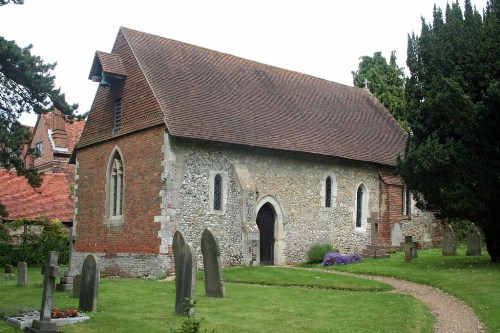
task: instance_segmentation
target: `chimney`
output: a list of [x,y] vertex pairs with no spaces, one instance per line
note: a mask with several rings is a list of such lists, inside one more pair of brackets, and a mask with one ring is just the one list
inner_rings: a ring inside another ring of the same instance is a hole
[[64,114],[58,109],[54,108],[52,112],[52,125],[51,123],[52,131],[52,136],[56,147],[67,147],[67,139],[68,135],[65,129],[66,122]]

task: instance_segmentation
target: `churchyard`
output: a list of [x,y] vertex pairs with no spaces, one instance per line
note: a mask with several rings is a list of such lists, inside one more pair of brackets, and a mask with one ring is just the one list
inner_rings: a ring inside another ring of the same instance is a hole
[[[205,295],[203,272],[198,272],[196,281],[195,302],[196,315],[202,319],[202,328],[219,332],[287,332],[291,331],[316,332],[430,332],[434,319],[426,306],[410,296],[388,293],[390,286],[370,280],[344,276],[309,269],[312,265],[301,265],[300,269],[268,267],[234,267],[223,269],[226,293],[224,298],[213,298]],[[419,251],[418,258],[406,263],[404,252],[392,254],[391,258],[382,260],[366,259],[360,264],[333,266],[327,268],[358,273],[392,276],[434,286],[461,299],[471,306],[487,327],[487,332],[498,332],[500,328],[500,265],[491,263],[489,256],[470,257],[465,255],[466,250],[464,246],[457,248],[458,256],[443,256],[440,249]],[[97,311],[85,313],[91,318],[88,322],[63,327],[64,332],[169,332],[180,327],[186,316],[175,314],[175,282],[171,281],[147,279],[129,279],[101,276]],[[29,267],[28,272],[28,287],[18,287],[17,277],[2,272],[0,283],[0,315],[9,316],[24,310],[39,309],[42,295],[40,268]],[[79,300],[68,291],[54,293],[53,306],[62,309],[78,309]],[[2,321],[0,325],[0,332],[22,332]]]

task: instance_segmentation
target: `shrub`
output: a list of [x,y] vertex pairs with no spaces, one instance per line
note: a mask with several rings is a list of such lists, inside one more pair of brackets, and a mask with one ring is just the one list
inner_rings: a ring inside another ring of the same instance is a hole
[[308,261],[308,263],[321,263],[326,254],[330,252],[335,252],[331,244],[325,243],[321,244],[315,244],[310,247],[306,254]]
[[332,252],[326,254],[322,262],[322,266],[341,265],[350,264],[354,263],[358,263],[362,261],[362,257],[360,255],[353,253],[343,255],[337,252]]

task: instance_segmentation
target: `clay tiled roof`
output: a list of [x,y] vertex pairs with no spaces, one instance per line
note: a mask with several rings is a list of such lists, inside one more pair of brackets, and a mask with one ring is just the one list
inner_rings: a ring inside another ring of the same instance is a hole
[[[377,99],[363,89],[343,85],[307,75],[270,66],[161,37],[121,27],[113,51],[124,59],[133,59],[138,69],[129,70],[128,61],[124,63],[128,73],[124,89],[133,82],[135,75],[143,75],[163,114],[168,131],[174,136],[283,150],[318,154],[394,166],[396,156],[404,151],[407,134]],[[98,137],[105,138],[104,132],[111,138],[111,130],[97,124],[98,119],[92,119],[96,123],[89,127],[89,138],[82,137],[81,146],[95,143]],[[99,108],[99,103],[105,103],[105,94],[98,91],[94,107]],[[100,111],[103,117],[110,117],[106,112]],[[123,116],[125,120],[127,109],[124,105]]]
[[102,72],[110,74],[116,74],[122,76],[126,76],[126,71],[120,56],[116,54],[112,54],[99,51],[97,51],[93,63],[92,68],[89,75],[89,79],[93,80],[93,76],[101,76]]
[[0,170],[0,203],[5,206],[9,214],[8,219],[13,220],[20,218],[36,218],[42,216],[52,219],[57,219],[62,222],[71,223],[73,219],[73,199],[72,194],[64,174],[61,173],[57,174],[48,173],[43,176],[43,182],[40,188],[34,189],[29,185],[24,177],[17,176],[16,172],[4,170]]
[[400,178],[397,176],[393,174],[384,173],[380,173],[380,176],[382,180],[385,184],[392,185],[403,186],[403,183],[402,183]]

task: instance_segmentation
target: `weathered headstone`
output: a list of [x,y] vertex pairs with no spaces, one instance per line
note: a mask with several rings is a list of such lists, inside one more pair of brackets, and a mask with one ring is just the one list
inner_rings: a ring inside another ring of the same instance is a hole
[[176,293],[175,312],[179,314],[187,314],[191,317],[194,313],[194,307],[192,307],[194,301],[194,297],[196,278],[196,260],[192,246],[184,241],[184,238],[180,232],[176,231],[173,240],[173,246],[176,281]]
[[18,286],[23,287],[27,287],[28,285],[28,278],[27,263],[25,262],[18,262],[17,266],[18,272]]
[[60,279],[60,283],[56,285],[56,291],[73,291],[73,280],[75,273],[71,264],[72,261],[71,258],[75,250],[75,242],[77,238],[76,231],[76,227],[71,227],[70,232],[68,238],[70,249],[69,254],[70,256],[69,261],[69,265],[68,269],[64,273],[64,274]]
[[480,234],[477,228],[473,222],[469,227],[467,231],[466,242],[467,246],[466,255],[469,256],[481,256],[481,247]]
[[79,298],[80,294],[81,280],[81,274],[78,274],[74,276],[73,281],[73,296]]
[[445,224],[444,229],[444,235],[442,245],[442,255],[445,256],[453,256],[457,255],[457,246],[453,230],[450,224]]
[[220,257],[220,248],[217,240],[210,230],[208,228],[203,231],[201,239],[201,248],[203,259],[205,278],[205,290],[207,295],[211,297],[216,297],[223,298],[225,295],[225,289],[221,264]]
[[13,273],[13,266],[9,264],[6,264],[4,268],[5,273]]
[[59,267],[57,266],[58,258],[58,253],[55,251],[50,251],[47,257],[45,265],[42,268],[42,274],[44,275],[43,286],[42,306],[40,313],[40,320],[34,320],[31,327],[26,327],[24,332],[62,332],[57,329],[57,325],[53,322],[51,322],[51,313],[56,280],[59,275]]
[[100,277],[100,272],[96,257],[92,254],[89,254],[84,261],[82,269],[81,278],[80,292],[79,303],[79,310],[84,311],[89,311],[93,312],[97,311],[99,281]]
[[395,223],[392,228],[391,233],[391,245],[394,246],[399,247],[404,240],[403,238],[403,234],[402,229],[400,223]]
[[415,242],[413,242],[412,236],[405,236],[404,248],[405,250],[405,261],[409,262],[418,257],[417,252],[417,247]]

